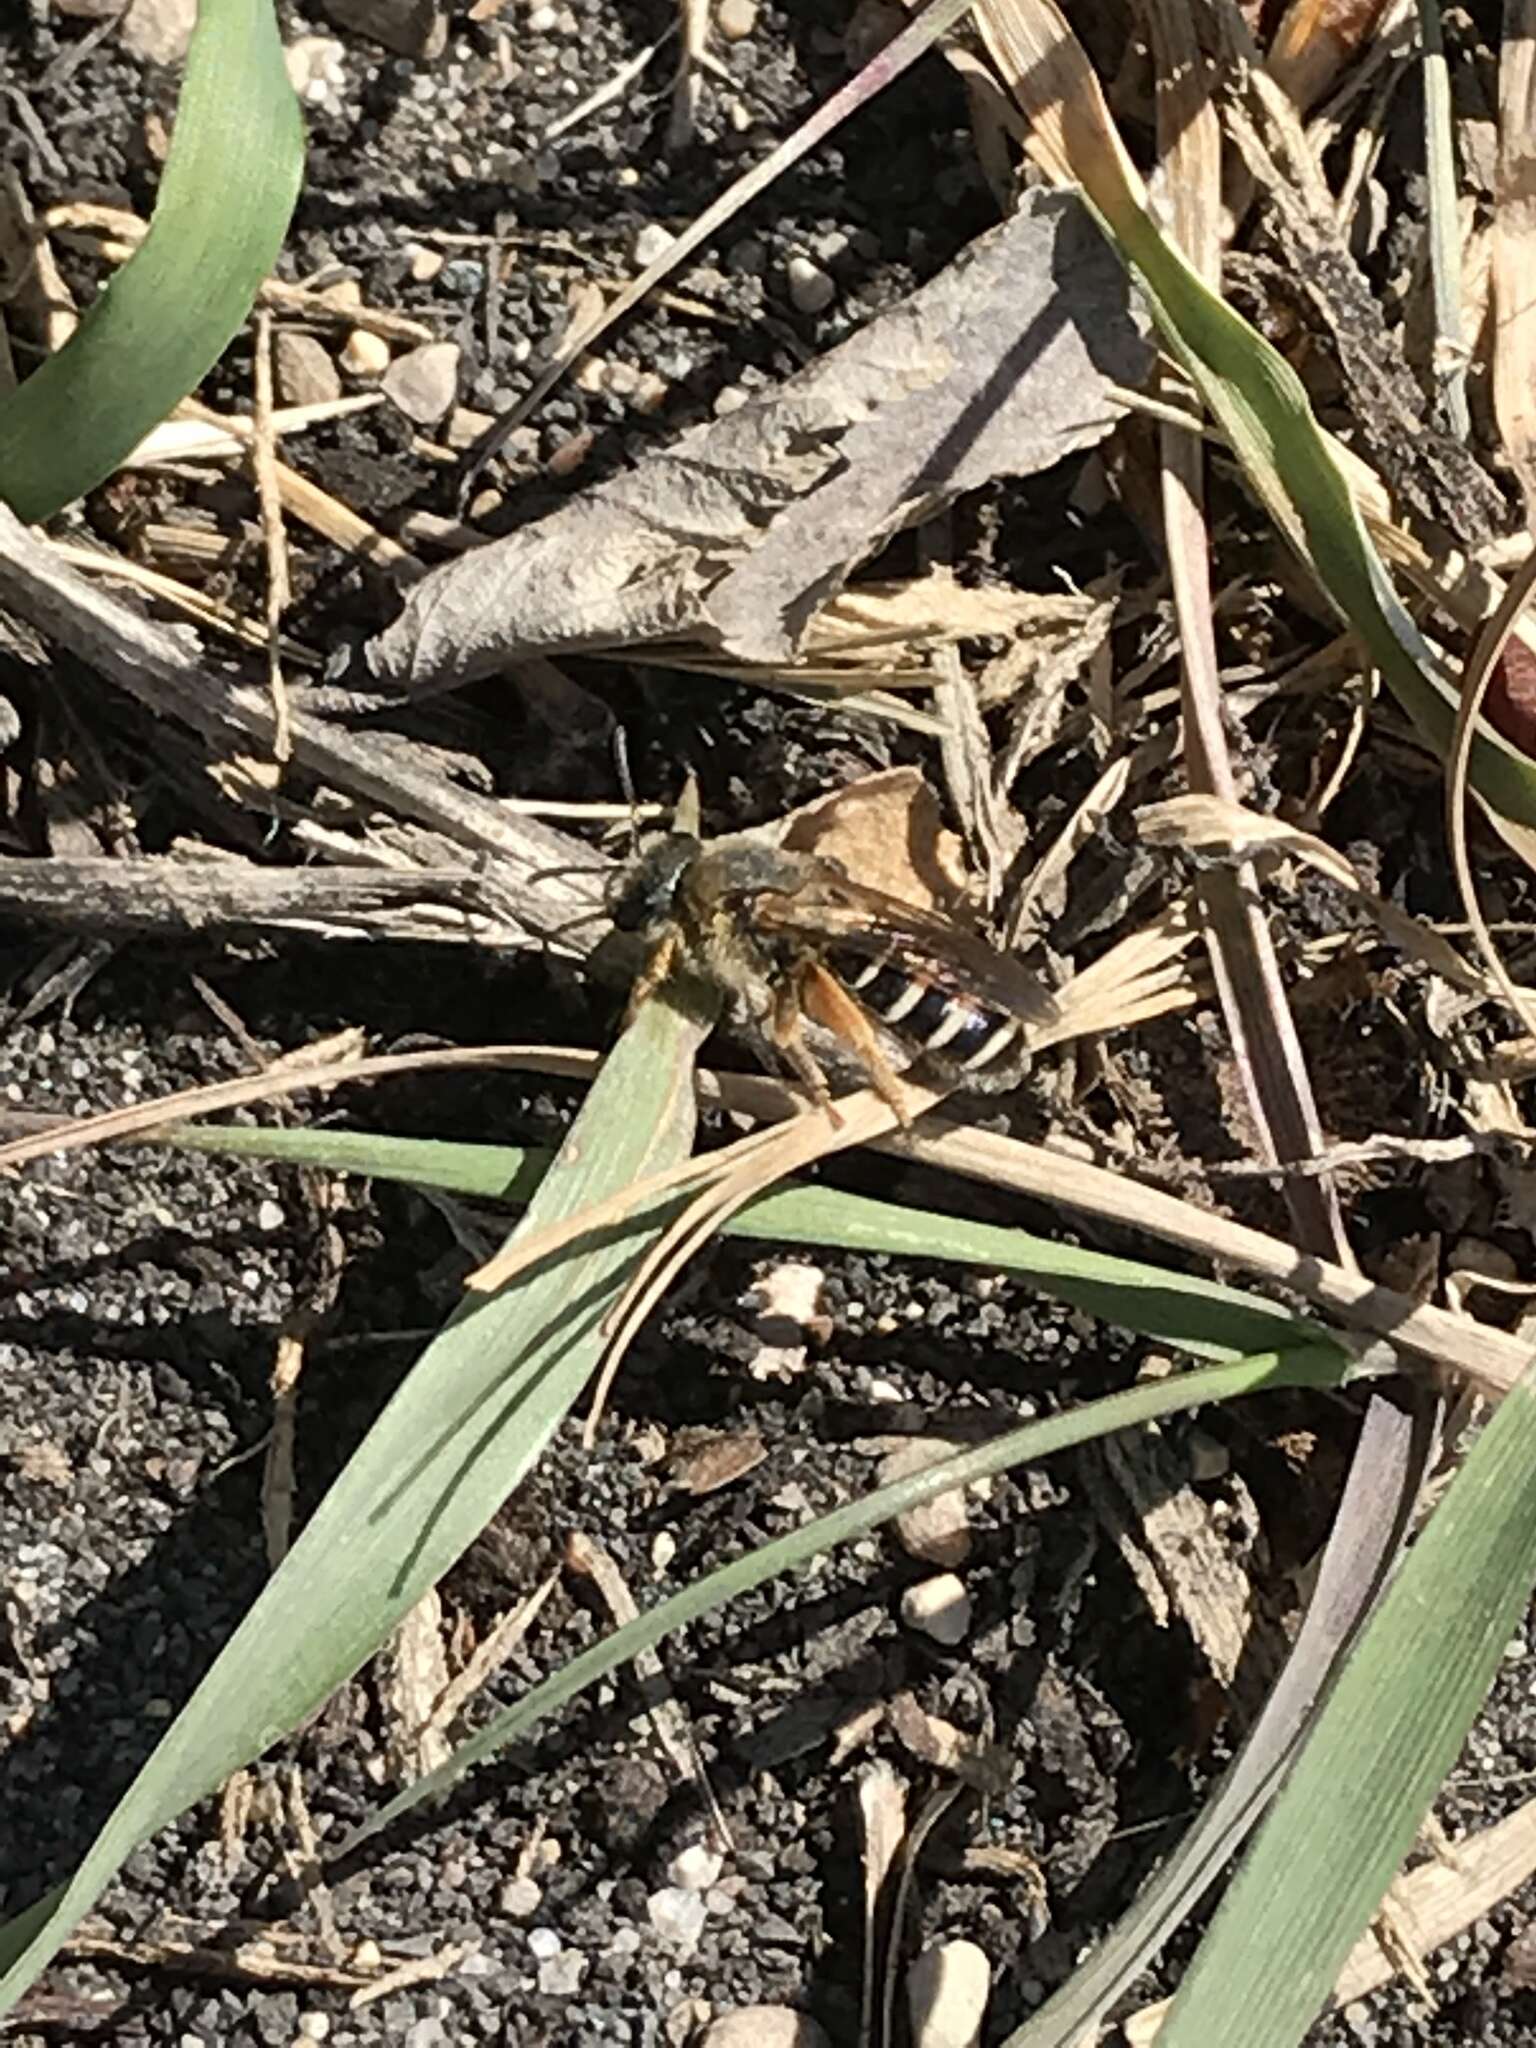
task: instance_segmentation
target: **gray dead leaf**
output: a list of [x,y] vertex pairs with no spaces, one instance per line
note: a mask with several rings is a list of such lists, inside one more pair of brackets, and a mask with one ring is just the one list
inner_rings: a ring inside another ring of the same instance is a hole
[[778,663],[792,655],[811,616],[891,536],[997,476],[1032,474],[1106,435],[1121,413],[1108,385],[1141,383],[1151,361],[1120,264],[1073,195],[1038,191],[930,283],[773,392],[683,436],[669,448],[522,531],[442,566],[414,587],[399,618],[368,645],[367,661],[379,679],[399,687],[471,682],[535,651],[581,650],[692,637],[719,644],[735,659]]

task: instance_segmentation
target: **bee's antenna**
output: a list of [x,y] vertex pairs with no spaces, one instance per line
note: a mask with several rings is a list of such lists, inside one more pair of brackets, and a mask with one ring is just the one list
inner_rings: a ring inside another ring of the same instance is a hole
[[615,725],[613,736],[613,749],[615,768],[621,794],[630,807],[631,853],[632,858],[638,855],[641,835],[641,824],[638,801],[630,768],[626,729],[621,723]]

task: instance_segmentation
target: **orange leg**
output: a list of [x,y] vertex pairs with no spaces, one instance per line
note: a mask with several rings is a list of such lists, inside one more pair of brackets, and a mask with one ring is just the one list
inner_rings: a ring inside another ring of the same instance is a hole
[[775,984],[769,1022],[770,1036],[792,1070],[811,1093],[818,1104],[824,1106],[835,1124],[838,1120],[831,1103],[827,1079],[804,1041],[802,1004],[800,986],[802,971],[796,968]]
[[906,1127],[910,1122],[898,1078],[884,1055],[864,1011],[826,968],[812,958],[803,962],[798,972],[797,1001],[809,1015],[843,1041],[865,1067],[873,1087]]
[[643,1004],[655,995],[671,974],[677,963],[682,944],[681,935],[675,927],[669,926],[651,948],[643,968],[633,984],[626,1011],[625,1024],[632,1022]]

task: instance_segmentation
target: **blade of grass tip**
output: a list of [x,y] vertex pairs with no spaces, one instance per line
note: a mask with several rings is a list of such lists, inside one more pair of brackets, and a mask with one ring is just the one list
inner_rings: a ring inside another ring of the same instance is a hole
[[106,479],[152,428],[198,385],[239,330],[277,256],[298,194],[304,159],[299,105],[287,74],[272,0],[201,0],[158,199],[145,240],[95,301],[71,339],[0,404],[0,495],[27,523],[42,520]]
[[1297,1639],[1242,1748],[1178,1847],[1104,1942],[1032,2018],[1000,2044],[1000,2048],[1055,2048],[1087,2038],[1186,1918],[1263,1815],[1340,1654],[1353,1639],[1399,1548],[1405,1522],[1400,1504],[1411,1495],[1425,1463],[1429,1436],[1393,1403],[1377,1397],[1369,1405],[1343,1499]]
[[[1358,634],[1427,745],[1442,759],[1449,745],[1456,704],[1454,691],[1395,590],[1369,536],[1332,442],[1318,426],[1300,378],[1284,358],[1203,282],[1159,228],[1151,212],[1144,186],[1118,135],[1092,67],[1053,0],[978,0],[977,22],[989,51],[1028,121],[1028,149],[1051,177],[1078,184],[1143,291],[1161,336],[1215,417],[1257,498],[1335,607]],[[1523,825],[1536,825],[1536,766],[1481,721],[1473,750],[1473,784],[1489,803]]]
[[[136,1845],[302,1721],[369,1656],[416,1601],[463,1552],[529,1468],[579,1395],[602,1350],[601,1322],[638,1247],[672,1215],[665,1202],[529,1276],[510,1294],[466,1300],[417,1361],[197,1689],[150,1756],[65,1886],[0,1932],[0,2014],[13,2007]],[[695,1126],[691,1062],[705,1027],[660,1002],[650,1004],[607,1061],[525,1220],[531,1232],[688,1151]]]
[[1207,2048],[1214,2041],[1242,2041],[1245,2048],[1295,2048],[1327,2000],[1343,1963],[1376,1910],[1456,1757],[1536,1584],[1536,1385],[1527,1373],[1491,1418],[1424,1528],[1336,1680],[1303,1751],[1198,1951],[1159,2036],[1160,2048]]
[[850,116],[892,82],[970,11],[976,0],[929,0],[929,5],[792,134],[732,184],[677,236],[675,241],[622,289],[595,322],[578,336],[568,336],[526,396],[491,428],[470,454],[460,486],[464,492],[517,428],[538,407],[583,351],[588,350],[724,224]]
[[433,1800],[578,1693],[683,1626],[840,1543],[852,1541],[935,1496],[1098,1438],[1202,1405],[1283,1387],[1335,1388],[1347,1380],[1350,1370],[1331,1349],[1298,1351],[1200,1368],[1095,1400],[1066,1414],[1036,1421],[874,1491],[750,1552],[693,1582],[570,1661],[512,1708],[498,1715],[447,1761],[389,1802],[344,1841],[334,1853],[338,1861],[425,1800]]
[[[1180,1270],[1063,1245],[1021,1230],[894,1204],[818,1185],[796,1185],[758,1195],[720,1225],[725,1235],[972,1265],[1011,1273],[1036,1289],[1124,1329],[1204,1358],[1226,1360],[1326,1341],[1323,1326],[1234,1288]],[[550,1159],[536,1150],[315,1128],[192,1130],[163,1136],[172,1148],[299,1165],[519,1204],[529,1201]]]

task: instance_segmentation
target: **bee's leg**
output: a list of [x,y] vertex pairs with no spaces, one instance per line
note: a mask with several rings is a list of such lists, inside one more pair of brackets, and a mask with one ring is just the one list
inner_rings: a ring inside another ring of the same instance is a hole
[[803,1007],[812,1018],[845,1042],[864,1066],[874,1088],[905,1126],[911,1123],[898,1078],[883,1054],[866,1014],[832,974],[815,959],[802,963],[797,994]]
[[818,1105],[825,1107],[833,1121],[837,1121],[826,1078],[804,1040],[801,983],[808,962],[798,964],[775,983],[768,1023],[772,1041],[794,1073],[810,1091]]
[[669,925],[651,947],[643,967],[632,987],[625,1015],[626,1026],[632,1022],[645,1002],[655,995],[671,974],[677,963],[682,944],[681,934],[676,926]]

